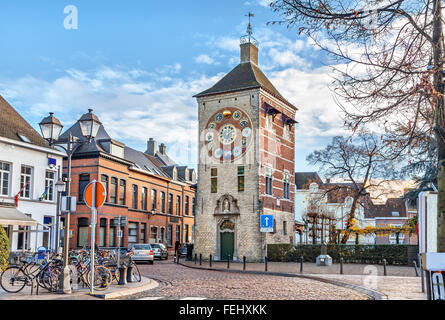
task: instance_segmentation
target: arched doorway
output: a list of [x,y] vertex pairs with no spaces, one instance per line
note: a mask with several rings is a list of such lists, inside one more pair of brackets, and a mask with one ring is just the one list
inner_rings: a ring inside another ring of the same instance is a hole
[[227,260],[230,256],[230,260],[233,260],[235,253],[235,223],[230,219],[225,219],[220,222],[218,229],[219,237],[219,244],[220,260]]

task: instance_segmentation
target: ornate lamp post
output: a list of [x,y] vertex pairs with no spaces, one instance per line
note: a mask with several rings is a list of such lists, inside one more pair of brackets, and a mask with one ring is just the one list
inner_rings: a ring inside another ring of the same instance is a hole
[[[48,117],[44,118],[39,125],[41,129],[43,138],[48,141],[51,146],[56,145],[65,150],[67,155],[67,179],[66,194],[70,197],[71,169],[71,162],[72,154],[83,144],[87,142],[71,135],[71,131],[69,134],[67,139],[59,139],[63,127],[59,120],[53,116],[52,112]],[[65,226],[63,261],[63,272],[60,277],[59,286],[59,293],[71,293],[71,284],[69,264],[68,260],[69,254],[69,241],[70,219],[70,211],[68,211],[66,215]],[[89,144],[96,136],[101,124],[97,116],[93,115],[93,110],[89,108],[89,112],[85,114],[78,120],[83,136],[88,139]]]

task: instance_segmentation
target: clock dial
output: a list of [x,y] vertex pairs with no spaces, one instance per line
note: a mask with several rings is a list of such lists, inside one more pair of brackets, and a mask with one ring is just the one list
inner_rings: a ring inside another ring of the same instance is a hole
[[253,127],[249,117],[243,110],[233,107],[224,107],[211,116],[205,128],[204,143],[209,156],[210,157],[221,162],[232,162],[244,156],[252,143],[253,139]]
[[230,144],[235,140],[236,136],[236,130],[234,126],[230,124],[226,124],[220,129],[219,134],[219,139],[222,144],[226,145]]

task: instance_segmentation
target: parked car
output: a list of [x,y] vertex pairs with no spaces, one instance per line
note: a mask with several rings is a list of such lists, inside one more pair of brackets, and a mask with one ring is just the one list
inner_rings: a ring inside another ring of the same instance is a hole
[[145,261],[151,264],[153,264],[154,260],[154,251],[151,245],[149,244],[135,244],[130,247],[130,248],[133,252],[133,254],[132,259],[136,262],[141,261]]
[[180,248],[179,252],[179,256],[187,256],[187,246],[189,245],[185,244]]
[[155,258],[159,258],[160,260],[165,259],[167,260],[168,258],[168,251],[165,245],[161,243],[154,243],[150,245],[153,249]]

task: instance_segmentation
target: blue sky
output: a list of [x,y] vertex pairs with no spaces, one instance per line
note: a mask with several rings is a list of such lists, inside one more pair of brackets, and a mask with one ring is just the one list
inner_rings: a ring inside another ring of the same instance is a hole
[[[306,165],[305,157],[313,150],[324,146],[334,134],[342,134],[342,123],[338,109],[327,86],[332,80],[329,76],[331,70],[320,62],[329,62],[324,54],[312,46],[309,40],[284,26],[266,25],[268,21],[280,19],[262,0],[168,1],[141,0],[123,1],[5,0],[0,3],[0,10],[3,14],[0,20],[0,93],[37,129],[37,123],[52,110],[67,128],[92,106],[111,136],[138,150],[145,150],[146,141],[151,137],[166,143],[172,157],[182,164],[196,165],[197,118],[195,94],[211,86],[239,62],[239,37],[245,33],[248,11],[254,11],[253,23],[255,36],[260,42],[260,66],[283,95],[301,109],[298,113],[300,123],[297,128],[296,171],[316,170]],[[64,7],[74,5],[78,10],[78,30],[64,29]]]

